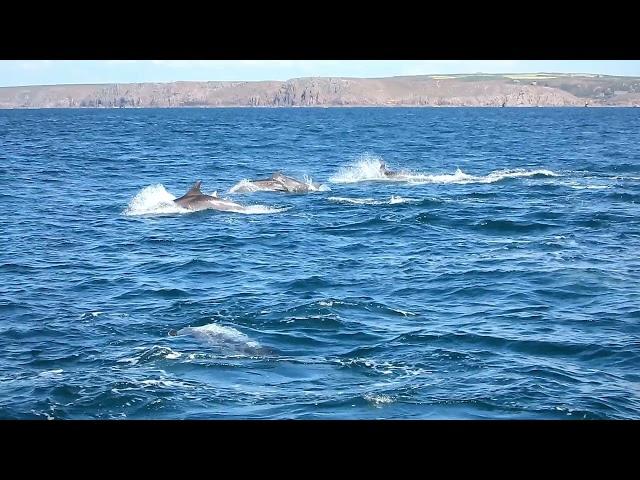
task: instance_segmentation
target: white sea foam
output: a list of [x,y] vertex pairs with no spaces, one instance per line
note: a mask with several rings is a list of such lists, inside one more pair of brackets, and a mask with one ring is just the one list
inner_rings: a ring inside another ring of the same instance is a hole
[[55,418],[48,413],[46,412],[37,412],[37,411],[32,409],[31,412],[32,413],[38,416],[45,416],[47,420],[54,420]]
[[385,181],[394,180],[387,177],[382,174],[380,168],[383,162],[382,158],[377,156],[366,154],[359,159],[353,164],[342,168],[333,176],[329,179],[332,183],[352,183],[364,181],[379,180]]
[[181,357],[182,353],[175,351],[168,347],[155,345],[153,347],[146,349],[138,355],[134,357],[130,357],[122,358],[117,360],[118,363],[127,363],[135,365],[141,362],[146,362],[161,359],[175,360]]
[[339,197],[329,197],[328,200],[333,202],[354,204],[363,205],[389,205],[407,203],[420,201],[416,199],[405,198],[400,196],[393,195],[387,200],[377,200],[373,198],[361,198]]
[[354,358],[350,359],[339,359],[333,360],[338,364],[345,367],[365,367],[371,369],[376,372],[386,375],[394,374],[403,377],[412,377],[430,373],[432,372],[417,366],[394,364],[387,361],[380,362],[369,359],[359,358]]
[[44,371],[39,373],[37,377],[50,378],[54,378],[62,374],[63,373],[63,369],[53,369],[55,370]]
[[549,170],[543,169],[529,170],[521,169],[501,170],[495,171],[483,176],[472,175],[465,173],[459,168],[452,174],[412,174],[405,179],[410,183],[417,184],[433,183],[434,184],[467,184],[474,183],[485,184],[498,182],[510,178],[521,178],[537,176],[547,176],[554,177],[559,175]]
[[593,184],[587,185],[579,184],[575,182],[567,184],[571,187],[571,188],[579,190],[585,190],[583,189],[593,190],[608,189],[612,187],[608,185],[597,185]]
[[190,212],[190,210],[182,208],[173,202],[176,197],[166,190],[162,184],[154,184],[146,187],[136,194],[123,213],[130,216],[145,215],[172,214],[181,214]]
[[165,387],[174,388],[178,387],[185,388],[194,388],[194,386],[182,382],[170,380],[158,379],[146,379],[141,381],[138,383],[144,386],[155,387]]
[[235,212],[238,213],[250,215],[267,214],[281,213],[288,210],[289,207],[278,208],[276,207],[272,207],[264,205],[257,204],[255,205],[250,205],[246,206],[243,210]]
[[329,197],[328,200],[334,202],[342,203],[359,204],[367,204],[367,205],[380,203],[378,201],[372,198],[360,198],[338,197]]
[[382,405],[392,403],[393,399],[388,395],[370,394],[366,394],[363,398],[377,407],[381,407]]
[[406,198],[399,196],[392,195],[388,203],[391,204],[398,204],[415,202],[418,200],[407,198]]
[[401,310],[399,309],[392,309],[394,308],[386,307],[390,310],[400,314],[404,316],[417,316],[418,314],[408,311]]
[[353,183],[365,181],[403,182],[414,184],[423,184],[427,183],[442,184],[494,183],[505,179],[538,176],[559,176],[552,171],[545,169],[539,169],[529,170],[520,168],[495,171],[483,176],[472,175],[464,172],[459,168],[452,174],[445,173],[435,174],[405,171],[401,171],[389,178],[383,174],[380,167],[384,164],[382,158],[376,156],[366,155],[361,158],[351,165],[341,168],[330,180],[335,183]]

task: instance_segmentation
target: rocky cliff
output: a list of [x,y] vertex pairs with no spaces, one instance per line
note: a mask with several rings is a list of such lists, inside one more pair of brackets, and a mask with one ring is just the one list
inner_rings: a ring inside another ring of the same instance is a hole
[[214,107],[253,106],[263,107],[294,106],[524,106],[640,106],[640,77],[619,77],[595,75],[540,74],[477,75],[440,75],[397,77],[372,79],[352,78],[301,78],[284,81],[236,82],[192,82],[4,87],[0,88],[0,108],[49,108]]

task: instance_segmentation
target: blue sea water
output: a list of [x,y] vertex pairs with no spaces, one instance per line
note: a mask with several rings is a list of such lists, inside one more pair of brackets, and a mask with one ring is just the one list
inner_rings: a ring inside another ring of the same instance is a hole
[[[640,110],[622,108],[452,109],[378,108],[282,109],[0,110],[0,280],[0,418],[115,419],[218,418],[409,419],[640,419]],[[324,185],[304,196],[270,192],[232,193],[240,180],[267,177],[275,170]],[[248,206],[244,212],[186,212],[171,204],[200,178],[204,189]],[[381,162],[406,174],[393,180],[378,176]]]

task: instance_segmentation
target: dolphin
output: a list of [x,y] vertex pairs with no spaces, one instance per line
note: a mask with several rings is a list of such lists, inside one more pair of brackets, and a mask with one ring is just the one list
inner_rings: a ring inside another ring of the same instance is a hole
[[208,324],[200,327],[186,327],[179,330],[171,329],[167,332],[169,337],[185,336],[189,336],[206,344],[207,346],[224,354],[267,355],[275,355],[277,352],[273,349],[268,347],[264,347],[257,342],[252,340],[246,335],[231,327],[227,327],[216,324]]
[[321,185],[313,183],[309,184],[292,178],[284,175],[279,171],[274,173],[273,173],[271,179],[281,184],[288,192],[295,193],[305,193],[311,190],[317,190]]
[[253,180],[249,182],[252,186],[258,187],[256,188],[260,190],[279,191],[287,191],[286,187],[282,184],[272,178],[267,179]]
[[185,195],[174,200],[174,202],[181,207],[184,208],[196,211],[208,209],[211,209],[227,211],[242,211],[245,207],[232,201],[219,198],[217,196],[206,195],[201,192],[201,182],[199,179],[189,190]]
[[315,183],[306,183],[284,175],[279,171],[272,174],[270,178],[246,181],[241,182],[232,188],[229,192],[236,193],[240,193],[258,191],[274,191],[294,193],[306,193],[310,191],[314,191],[319,189],[322,185]]
[[385,163],[381,161],[380,168],[380,173],[384,176],[388,178],[398,177],[398,176],[402,175],[402,173],[397,171],[389,170]]

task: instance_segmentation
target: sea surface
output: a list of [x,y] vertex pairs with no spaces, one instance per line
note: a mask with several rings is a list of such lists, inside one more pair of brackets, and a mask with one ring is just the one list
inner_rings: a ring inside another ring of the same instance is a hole
[[[640,108],[352,108],[236,109],[0,110],[0,419],[640,419]],[[241,180],[269,177],[275,170],[322,186],[307,194],[272,192],[232,193]],[[186,211],[172,203],[199,179],[204,190],[246,205],[242,212]],[[380,164],[404,173],[395,179],[380,176]]]

